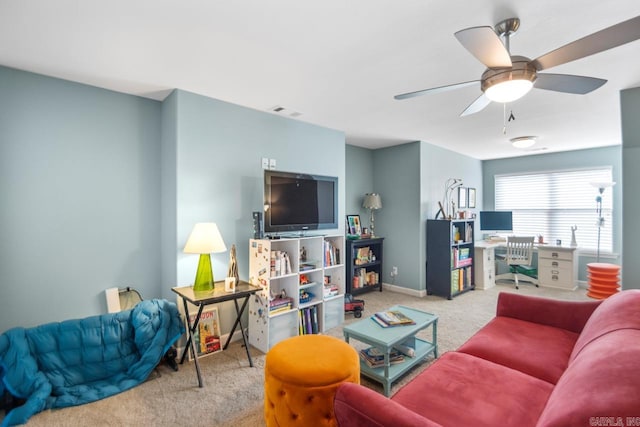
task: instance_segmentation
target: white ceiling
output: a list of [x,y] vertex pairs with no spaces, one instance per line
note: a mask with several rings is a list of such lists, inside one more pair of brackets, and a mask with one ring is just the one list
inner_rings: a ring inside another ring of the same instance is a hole
[[478,114],[462,118],[457,115],[480,94],[480,89],[472,87],[400,101],[392,99],[397,94],[479,78],[485,67],[458,43],[452,33],[471,26],[491,25],[512,16],[521,18],[520,30],[511,40],[511,53],[533,58],[594,32],[640,14],[640,0],[474,0],[172,0],[0,0],[0,61],[2,65],[161,100],[173,87],[264,111],[278,105],[303,114],[296,119],[344,131],[349,144],[374,148],[421,140],[480,159],[490,159],[540,153],[512,148],[507,138],[532,134],[540,137],[534,149],[552,152],[621,144],[619,90],[640,86],[640,40],[548,70],[554,73],[577,74],[608,79],[608,84],[586,96],[535,90],[507,107],[516,117],[503,136],[503,105],[494,103]]

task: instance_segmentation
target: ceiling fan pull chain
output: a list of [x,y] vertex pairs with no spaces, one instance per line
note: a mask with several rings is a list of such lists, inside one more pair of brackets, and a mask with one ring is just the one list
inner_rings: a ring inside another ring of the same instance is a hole
[[507,136],[506,135],[506,115],[506,104],[503,103],[503,135]]

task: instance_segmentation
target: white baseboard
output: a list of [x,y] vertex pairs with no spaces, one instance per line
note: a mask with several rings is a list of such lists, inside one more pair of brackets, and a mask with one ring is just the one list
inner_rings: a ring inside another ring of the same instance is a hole
[[396,285],[386,283],[382,282],[383,289],[390,291],[404,294],[417,297],[424,297],[427,295],[426,290],[419,290],[411,289]]

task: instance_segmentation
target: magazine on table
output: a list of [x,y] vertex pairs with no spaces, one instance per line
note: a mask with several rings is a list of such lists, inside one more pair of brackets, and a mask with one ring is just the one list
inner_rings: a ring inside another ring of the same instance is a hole
[[372,318],[383,327],[393,326],[410,325],[415,325],[415,321],[401,312],[396,310],[394,311],[384,311],[376,312]]

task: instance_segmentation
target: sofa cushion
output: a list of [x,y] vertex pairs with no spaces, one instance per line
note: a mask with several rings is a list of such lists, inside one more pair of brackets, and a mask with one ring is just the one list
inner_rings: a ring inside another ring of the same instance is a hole
[[610,332],[626,328],[640,329],[640,293],[640,289],[630,289],[613,295],[602,302],[602,303],[594,312],[585,325],[583,330],[575,345],[570,359],[573,360],[589,343]]
[[496,317],[466,342],[458,351],[479,357],[519,371],[551,383],[556,383],[568,365],[568,361],[575,343],[578,338],[578,334],[567,330],[508,317]]
[[[538,426],[552,427],[601,425],[598,420],[611,418],[616,424],[605,425],[627,425],[627,418],[637,420],[640,415],[640,396],[639,392],[640,376],[639,360],[640,350],[640,329],[619,329],[608,333],[585,345],[569,366],[556,385],[540,418]],[[635,317],[638,315],[640,308],[636,307]],[[622,419],[622,424],[618,424],[618,419]]]
[[448,352],[394,395],[392,400],[414,412],[443,425],[489,426],[494,427],[500,425],[534,426],[540,415],[553,388],[552,384],[500,365],[468,354],[453,352]]

